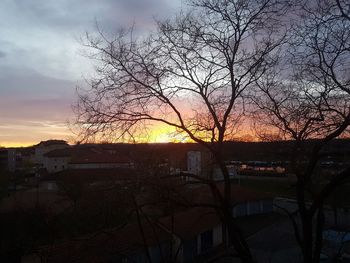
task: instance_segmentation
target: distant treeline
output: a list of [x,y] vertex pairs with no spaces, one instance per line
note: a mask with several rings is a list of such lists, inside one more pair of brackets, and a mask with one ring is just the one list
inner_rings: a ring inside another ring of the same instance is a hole
[[[224,149],[223,153],[226,160],[233,160],[248,161],[252,160],[267,161],[289,161],[291,152],[293,148],[294,142],[290,141],[260,142],[233,142],[224,142]],[[184,158],[187,152],[193,150],[205,150],[204,147],[194,143],[155,143],[127,144],[119,143],[117,144],[103,144],[98,146],[109,148],[113,148],[121,152],[129,153],[133,153],[137,155],[142,155],[146,152],[148,156],[156,155],[155,156],[167,158],[169,154],[173,157]],[[323,150],[322,153],[325,157],[329,158],[350,160],[350,139],[339,139],[330,142]],[[305,155],[318,140],[310,140],[305,142],[302,146],[305,150]]]

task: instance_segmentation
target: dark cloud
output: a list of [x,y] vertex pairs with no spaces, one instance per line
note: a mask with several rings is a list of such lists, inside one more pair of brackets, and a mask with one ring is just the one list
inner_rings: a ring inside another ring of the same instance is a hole
[[71,97],[74,92],[74,88],[76,83],[72,81],[50,77],[41,74],[33,70],[26,68],[22,68],[4,67],[4,66],[0,68],[1,75],[0,76],[0,103],[3,97],[11,96],[15,98],[42,97]]
[[109,27],[104,29],[108,31],[116,27],[129,25],[132,20],[143,21],[151,21],[153,16],[166,17],[178,6],[177,1],[165,0],[105,0],[101,1],[91,0],[77,0],[73,1],[67,0],[57,1],[35,0],[15,0],[13,8],[22,14],[19,19],[27,20],[34,24],[64,30],[74,31],[77,28],[81,30],[90,30],[95,19],[101,22],[100,23]]
[[[58,1],[36,0],[0,0],[0,12],[2,33],[0,37],[0,124],[7,126],[0,131],[1,137],[15,137],[19,128],[23,132],[20,139],[30,133],[25,132],[27,126],[28,131],[34,127],[32,123],[48,123],[52,122],[63,123],[72,118],[71,104],[75,102],[75,87],[83,77],[87,77],[93,72],[89,60],[80,56],[82,47],[78,40],[86,32],[94,33],[96,20],[105,32],[115,32],[118,28],[130,26],[134,21],[138,32],[144,32],[153,27],[153,17],[166,18],[174,13],[181,0],[62,0]],[[38,129],[34,131],[43,135],[44,131]],[[54,135],[54,127],[49,132]]]

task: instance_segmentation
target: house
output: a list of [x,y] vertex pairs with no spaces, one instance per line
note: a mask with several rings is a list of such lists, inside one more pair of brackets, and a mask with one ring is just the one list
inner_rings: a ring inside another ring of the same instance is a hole
[[15,171],[16,163],[16,149],[14,148],[0,148],[0,169],[7,170],[11,172]]
[[46,169],[48,173],[52,173],[62,171],[66,169],[68,169],[68,165],[71,158],[72,152],[72,148],[64,148],[60,149],[56,149],[44,154],[43,157],[43,168],[45,168]]
[[176,256],[176,262],[182,263],[193,262],[198,257],[202,255],[207,255],[211,254],[215,255],[215,250],[224,245],[223,228],[219,218],[213,209],[201,208],[194,208],[189,210],[177,213],[159,220],[160,225],[173,236],[173,242],[174,244],[172,254]]
[[157,221],[144,220],[139,224],[128,224],[119,228],[109,229],[80,238],[73,241],[68,241],[57,245],[41,247],[36,253],[23,258],[22,262],[27,263],[39,263],[43,259],[51,263],[68,261],[72,262],[119,262],[146,263],[150,257],[152,263],[171,262],[176,262],[180,263],[193,262],[197,257],[205,255],[209,258],[215,257],[218,249],[222,249],[223,243],[223,230],[219,219],[214,211],[206,209],[191,209],[188,211],[178,213],[173,216],[168,216]]
[[[187,170],[186,172],[193,175],[198,176],[208,177],[213,174],[213,169],[214,167],[211,153],[207,151],[192,150],[187,152]],[[188,178],[189,180],[193,180],[193,178],[189,177]]]
[[91,151],[86,152],[79,155],[73,155],[69,162],[69,169],[91,169],[114,168],[119,168],[123,167],[126,168],[134,166],[129,158],[124,155],[115,154],[107,153],[109,152],[91,150]]
[[34,157],[35,163],[40,167],[42,167],[44,164],[44,155],[49,152],[57,149],[61,149],[68,148],[69,146],[66,141],[62,140],[50,140],[46,141],[42,141],[37,145],[34,146],[35,150]]
[[[37,253],[24,258],[22,262],[33,263],[43,259],[49,262],[126,262],[147,263],[150,257],[153,262],[176,262],[180,263],[195,262],[208,262],[232,250],[232,246],[228,243],[227,232],[216,212],[213,208],[198,207],[176,212],[158,219],[142,216],[140,223],[130,223],[115,229],[105,229],[100,232],[52,246],[47,246],[39,248]],[[241,203],[246,203],[251,216],[246,216],[237,217],[237,222],[242,228],[246,237],[259,231],[274,220],[270,213],[262,214],[253,214],[257,211],[250,209],[250,205],[258,200],[259,196],[243,189],[237,188],[235,193],[239,196],[234,202]],[[192,192],[203,200],[209,196],[199,188]],[[199,197],[199,192],[203,193]]]
[[21,151],[20,153],[19,149],[13,148],[2,148],[4,149],[0,149],[0,166],[4,168],[6,170],[10,172],[15,172],[15,171],[18,167],[20,165],[21,157]]
[[119,263],[125,263],[129,262],[138,263],[147,263],[149,257],[153,263],[169,262],[168,258],[171,244],[172,237],[168,232],[146,220],[137,225],[137,223],[124,225],[113,229],[108,229],[82,237],[78,239],[67,241],[57,245],[40,247],[36,253],[21,258],[23,263],[36,263],[45,262],[56,263],[67,262],[76,263],[81,262],[90,263],[114,262]]
[[95,147],[83,147],[75,146],[73,147],[56,149],[46,153],[43,157],[43,166],[49,173],[53,173],[62,171],[68,169],[102,169],[125,168],[129,168],[133,167],[133,163],[131,161],[127,156],[114,152],[109,151]]
[[34,162],[33,158],[34,152],[34,148],[32,147],[22,147],[20,148],[0,148],[0,169],[6,170],[10,172],[23,171],[21,172],[25,171],[25,173],[31,173],[33,172],[31,168],[33,167],[32,165]]
[[[223,225],[215,210],[211,208],[197,207],[176,213],[159,219],[158,223],[167,231],[173,235],[173,241],[172,254],[176,255],[176,262],[182,263],[193,262],[209,262],[220,256],[228,253],[232,248],[228,241],[228,235],[226,227]],[[246,237],[253,235],[257,232],[274,222],[279,215],[273,213],[273,200],[272,196],[254,191],[237,185],[231,184],[231,200],[233,207],[233,215],[236,219],[236,222],[240,227]],[[199,204],[213,204],[213,199],[210,190],[208,186],[194,187],[188,192],[181,199],[191,207],[195,207]],[[219,191],[223,193],[224,187],[224,183],[220,182],[217,185]]]

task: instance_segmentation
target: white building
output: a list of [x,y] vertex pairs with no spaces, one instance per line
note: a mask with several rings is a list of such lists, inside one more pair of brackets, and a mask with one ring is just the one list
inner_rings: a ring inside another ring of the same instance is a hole
[[56,150],[48,153],[44,155],[43,160],[43,166],[47,171],[48,173],[52,173],[62,171],[66,169],[68,169],[69,165],[70,158],[71,158],[68,152],[63,149],[59,150]]
[[[190,175],[201,176],[205,178],[209,178],[218,181],[225,179],[221,170],[218,166],[214,164],[212,154],[208,151],[190,151],[188,152],[187,153],[187,171]],[[189,177],[188,180],[196,180],[194,179]]]
[[187,170],[190,174],[197,175],[201,175],[202,171],[202,156],[200,151],[190,151],[188,152],[187,153]]
[[106,151],[95,149],[80,148],[74,147],[69,148],[57,149],[44,154],[43,159],[43,166],[49,173],[53,173],[68,169],[99,169],[122,168],[128,168],[133,167],[133,163],[131,162],[129,158],[123,155]]
[[57,149],[61,149],[68,148],[69,146],[66,141],[60,140],[50,140],[46,141],[43,141],[39,143],[39,144],[35,146],[35,153],[34,155],[35,163],[40,166],[44,166],[44,156],[45,154]]

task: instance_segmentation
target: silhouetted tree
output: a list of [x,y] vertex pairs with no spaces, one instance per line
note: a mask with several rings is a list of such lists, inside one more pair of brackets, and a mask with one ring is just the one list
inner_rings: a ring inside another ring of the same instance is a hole
[[280,27],[279,16],[285,12],[286,7],[280,0],[257,0],[231,1],[193,0],[189,2],[191,8],[187,14],[182,12],[174,20],[158,21],[156,32],[144,38],[136,37],[132,30],[122,30],[114,39],[109,39],[100,31],[98,38],[87,34],[87,46],[93,49],[92,58],[97,60],[97,78],[90,81],[90,89],[80,90],[79,102],[76,110],[83,137],[99,136],[116,140],[137,139],[149,123],[158,123],[172,127],[179,133],[204,146],[213,154],[216,163],[221,169],[225,183],[225,189],[223,195],[219,192],[213,180],[207,179],[202,182],[210,184],[213,196],[217,206],[217,210],[224,224],[228,226],[229,236],[243,262],[253,262],[252,256],[243,236],[232,219],[231,186],[229,175],[222,158],[222,144],[236,129],[244,108],[244,95],[256,80],[261,79],[271,62],[271,56],[284,39],[284,33],[279,31]]
[[[255,118],[264,132],[276,134],[281,138],[294,141],[294,147],[291,156],[291,170],[297,177],[296,190],[296,198],[298,205],[298,213],[293,217],[296,237],[302,251],[304,262],[319,262],[322,248],[322,234],[325,219],[323,209],[326,201],[332,192],[350,176],[350,169],[346,168],[323,184],[319,183],[316,169],[322,157],[322,149],[329,142],[341,136],[346,136],[349,129],[350,119],[350,21],[347,17],[349,10],[345,10],[345,1],[319,1],[307,1],[303,4],[297,14],[299,19],[290,32],[289,42],[286,46],[283,55],[266,77],[257,81],[258,92],[259,96],[252,97],[259,109],[254,112]],[[311,149],[307,149],[305,142],[311,139],[316,139]]]

